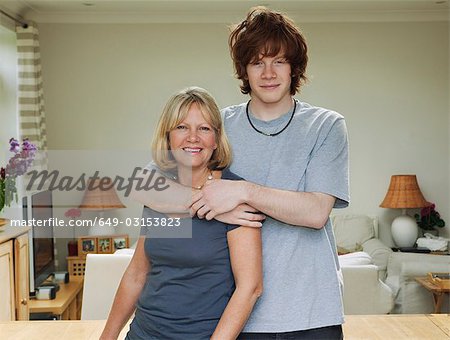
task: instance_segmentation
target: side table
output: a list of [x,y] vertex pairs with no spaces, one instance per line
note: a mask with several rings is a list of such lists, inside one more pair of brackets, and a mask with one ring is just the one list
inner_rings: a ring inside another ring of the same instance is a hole
[[82,292],[84,277],[80,276],[70,276],[68,284],[60,283],[60,289],[56,294],[56,298],[52,300],[30,300],[29,307],[30,313],[51,313],[56,316],[60,320],[79,320],[81,315]]
[[446,288],[442,288],[439,286],[430,281],[431,280],[427,277],[416,277],[415,280],[419,283],[425,288],[433,294],[434,306],[434,313],[439,314],[437,313],[441,313],[441,308],[444,296],[450,293],[450,289]]

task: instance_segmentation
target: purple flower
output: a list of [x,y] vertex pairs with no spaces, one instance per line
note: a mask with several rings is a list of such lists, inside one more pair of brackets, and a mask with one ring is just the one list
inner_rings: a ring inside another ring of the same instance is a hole
[[29,142],[28,138],[27,138],[23,140],[22,146],[22,150],[27,151],[36,151],[37,149],[35,145],[34,144]]
[[429,215],[430,215],[431,211],[431,205],[426,207],[425,207],[421,209],[420,213],[421,217],[425,217]]
[[19,143],[16,139],[12,138],[9,141],[10,147],[10,151],[15,153],[19,152],[20,148],[20,144]]
[[7,176],[13,178],[23,175],[27,172],[27,170],[31,165],[35,156],[37,150],[36,146],[28,141],[28,139],[24,139],[22,144],[22,148],[20,151],[20,146],[17,140],[12,137],[9,142],[10,146],[10,151],[15,153],[13,157],[9,161],[5,168],[5,177]]

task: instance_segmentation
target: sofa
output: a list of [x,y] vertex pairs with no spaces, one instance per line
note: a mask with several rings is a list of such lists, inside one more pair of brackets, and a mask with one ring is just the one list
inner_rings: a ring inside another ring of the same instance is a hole
[[377,217],[364,215],[336,215],[331,217],[339,256],[338,256],[344,283],[343,301],[345,314],[386,314],[390,312],[394,305],[394,297],[391,288],[383,282],[386,276],[388,263],[392,250],[381,242],[378,238],[378,221]]

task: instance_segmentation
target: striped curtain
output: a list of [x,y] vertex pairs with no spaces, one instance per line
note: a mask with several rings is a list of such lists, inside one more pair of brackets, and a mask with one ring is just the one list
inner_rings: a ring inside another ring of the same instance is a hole
[[41,69],[39,38],[39,32],[36,24],[32,22],[28,22],[28,28],[24,28],[20,26],[16,26],[17,47],[18,55],[18,98],[19,120],[19,131],[20,139],[28,138],[29,141],[36,145],[39,151],[37,154],[31,170],[47,170],[47,147],[46,124],[44,107],[43,84]]

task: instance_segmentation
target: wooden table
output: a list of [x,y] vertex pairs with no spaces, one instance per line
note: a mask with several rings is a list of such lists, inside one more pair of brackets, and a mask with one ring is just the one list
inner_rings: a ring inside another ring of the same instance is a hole
[[430,277],[417,277],[414,279],[433,294],[434,306],[434,313],[441,313],[441,308],[443,300],[445,295],[450,293],[450,289],[445,289],[433,283],[429,278]]
[[[391,340],[406,339],[410,340],[415,339],[431,339],[435,340],[444,339],[450,339],[450,314],[436,314],[430,315],[418,314],[416,315],[352,315],[346,316],[346,321],[343,327],[344,331],[344,336],[346,340],[359,339],[370,339]],[[33,339],[58,340],[62,339],[67,340],[83,340],[98,339],[102,331],[105,324],[105,320],[96,320],[94,321],[24,321],[0,322],[0,334],[2,340],[26,340]],[[129,322],[120,334],[119,339],[124,339],[125,335],[129,328]]]
[[60,289],[56,294],[56,298],[52,300],[35,300],[37,299],[30,300],[29,309],[30,313],[51,313],[57,316],[58,319],[67,320],[79,320],[81,313],[82,290],[84,277],[78,276],[70,276],[68,284],[60,283]]
[[378,339],[382,340],[389,339],[408,339],[412,340],[423,339],[431,339],[435,340],[442,339],[450,339],[450,314],[429,314],[431,315],[419,314],[404,315],[398,314],[390,315],[352,315],[346,316],[346,321],[343,326],[345,340],[352,339]]

